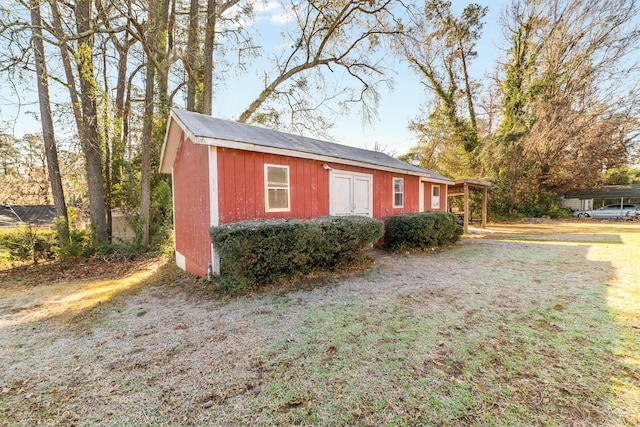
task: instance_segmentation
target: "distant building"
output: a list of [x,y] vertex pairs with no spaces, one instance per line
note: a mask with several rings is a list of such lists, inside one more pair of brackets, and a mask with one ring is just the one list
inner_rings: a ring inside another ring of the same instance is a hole
[[640,204],[640,184],[626,184],[622,185],[610,185],[575,189],[567,192],[561,202],[563,206],[576,210],[590,210],[611,203],[631,203]]
[[0,205],[0,227],[5,228],[12,228],[22,226],[33,226],[43,229],[52,229],[54,226],[54,219],[56,216],[55,207],[50,205]]

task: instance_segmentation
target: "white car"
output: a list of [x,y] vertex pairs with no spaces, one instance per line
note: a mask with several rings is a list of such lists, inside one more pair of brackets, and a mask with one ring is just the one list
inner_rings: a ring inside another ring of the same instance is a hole
[[596,209],[588,210],[580,210],[573,212],[573,217],[584,218],[607,219],[626,219],[633,220],[640,216],[640,209],[638,206],[631,204],[611,204]]

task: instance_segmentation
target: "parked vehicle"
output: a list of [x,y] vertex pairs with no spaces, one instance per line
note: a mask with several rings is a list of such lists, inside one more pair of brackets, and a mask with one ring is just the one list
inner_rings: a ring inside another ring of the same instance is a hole
[[627,219],[632,220],[640,217],[640,209],[637,205],[631,204],[611,204],[602,207],[590,210],[578,210],[573,212],[573,217],[584,218],[607,219]]

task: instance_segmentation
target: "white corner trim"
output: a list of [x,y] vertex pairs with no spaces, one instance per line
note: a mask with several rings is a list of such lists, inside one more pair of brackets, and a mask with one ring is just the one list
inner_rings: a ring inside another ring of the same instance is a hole
[[[209,179],[209,194],[210,204],[209,208],[210,212],[210,225],[211,227],[219,225],[219,198],[218,179],[217,156],[217,147],[213,146],[209,146],[208,157]],[[211,244],[211,270],[214,275],[220,275],[220,262],[219,255]]]
[[186,257],[176,250],[175,253],[176,259],[176,263],[178,267],[184,271],[186,271]]
[[210,225],[215,226],[219,225],[219,202],[218,179],[217,156],[217,147],[213,146],[209,146],[208,159],[209,185],[210,211]]
[[175,178],[173,173],[174,169],[173,165],[172,164],[171,171],[171,183],[172,189],[171,187],[172,193],[172,216],[174,236],[173,235],[174,245],[174,251],[176,251],[177,238],[176,233],[176,218],[175,189]]

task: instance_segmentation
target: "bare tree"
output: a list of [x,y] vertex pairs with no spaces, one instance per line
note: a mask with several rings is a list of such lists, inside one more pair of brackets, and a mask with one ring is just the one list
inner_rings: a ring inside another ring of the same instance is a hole
[[36,65],[36,72],[38,84],[38,95],[44,145],[49,179],[57,218],[61,218],[58,231],[58,240],[62,248],[67,246],[70,238],[68,217],[58,158],[49,93],[48,76],[42,31],[42,20],[40,10],[40,0],[30,0],[30,11],[33,35],[32,40]]
[[186,109],[189,111],[197,111],[201,110],[202,106],[196,106],[196,98],[202,78],[199,74],[200,68],[198,64],[200,57],[200,32],[199,19],[200,15],[199,10],[199,0],[190,0],[189,15],[189,24],[187,30],[187,38],[186,57],[184,63],[188,78],[187,87],[187,92]]
[[[360,104],[364,120],[371,120],[377,107],[378,95],[377,88],[382,83],[391,83],[381,57],[376,55],[377,49],[381,47],[383,38],[400,32],[398,23],[394,20],[393,9],[398,3],[393,0],[379,0],[367,2],[347,0],[330,1],[326,0],[292,1],[286,8],[296,23],[285,36],[289,46],[278,56],[274,58],[275,67],[273,71],[264,75],[264,88],[239,117],[240,122],[253,121],[274,126],[283,125],[280,120],[281,110],[288,111],[290,126],[302,132],[309,126],[317,124],[312,131],[326,130],[329,124],[320,117],[321,109],[327,101],[338,102],[343,109],[352,104]],[[356,87],[343,83],[333,89],[323,81],[323,72],[333,73],[341,71]],[[319,100],[314,101],[312,92],[322,92]]]
[[468,5],[458,18],[451,12],[451,2],[442,0],[430,0],[424,3],[424,10],[412,13],[412,22],[398,42],[398,46],[402,55],[416,72],[424,79],[423,83],[433,98],[430,112],[421,114],[409,123],[409,127],[418,137],[420,144],[407,156],[415,161],[419,160],[424,166],[434,168],[444,174],[455,177],[473,175],[476,168],[474,152],[480,143],[475,108],[475,86],[470,77],[468,67],[471,60],[476,57],[475,45],[481,34],[483,19],[488,9],[475,4]]
[[[140,214],[142,225],[141,243],[143,247],[147,247],[149,243],[149,232],[151,188],[151,152],[153,125],[154,105],[154,91],[156,72],[155,66],[151,61],[147,61],[146,68],[143,128],[141,154],[141,181]],[[146,42],[152,52],[156,52],[158,48],[159,26],[159,6],[160,0],[149,0],[149,14],[148,27],[146,37]]]
[[[240,0],[229,0],[221,2],[217,0],[207,0],[204,17],[198,0],[191,0],[189,4],[186,53],[183,62],[187,78],[187,90],[186,109],[190,111],[196,111],[211,115],[213,96],[213,84],[214,66],[213,57],[217,40],[220,35],[216,33],[217,23],[224,13],[240,2]],[[204,25],[199,24],[203,21]]]
[[75,13],[78,42],[76,57],[81,93],[80,99],[82,112],[82,144],[86,163],[90,210],[90,216],[96,242],[108,240],[105,205],[104,181],[103,176],[101,143],[98,128],[98,118],[96,102],[96,82],[94,73],[93,52],[93,39],[94,31],[92,27],[93,18],[92,13],[92,0],[78,0],[75,5]]

